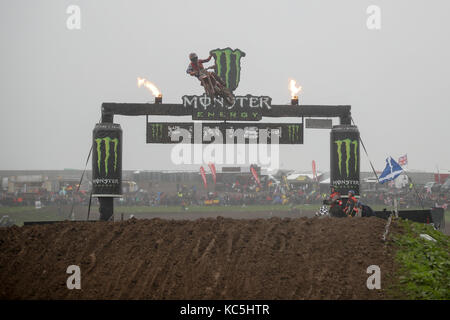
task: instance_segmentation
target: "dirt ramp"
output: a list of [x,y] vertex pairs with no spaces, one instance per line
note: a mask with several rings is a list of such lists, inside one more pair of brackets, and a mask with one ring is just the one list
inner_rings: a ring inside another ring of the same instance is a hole
[[[131,220],[124,222],[71,222],[25,227],[14,227],[0,230],[0,298],[5,299],[356,299],[384,298],[384,290],[368,290],[366,286],[368,265],[379,265],[382,273],[382,286],[389,281],[387,275],[392,274],[393,266],[392,248],[381,241],[386,221],[375,218],[347,219],[319,218],[238,220],[220,218],[214,219],[202,219],[193,221],[155,220]],[[81,270],[81,290],[68,290],[66,285],[68,265],[78,265]]]

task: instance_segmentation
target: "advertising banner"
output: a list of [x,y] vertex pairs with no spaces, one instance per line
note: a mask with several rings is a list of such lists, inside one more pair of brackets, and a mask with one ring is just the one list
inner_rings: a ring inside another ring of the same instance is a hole
[[[303,144],[303,123],[202,123],[157,123],[147,122],[147,143],[199,143],[208,144],[213,142],[226,144],[229,143],[248,144],[250,139],[254,139],[256,143],[260,143],[299,144]],[[198,140],[193,138],[198,136]]]
[[330,170],[330,182],[342,196],[346,196],[349,190],[354,190],[356,195],[359,195],[360,181],[360,137],[359,132],[356,126],[344,125],[333,126],[330,135]]
[[121,197],[122,193],[122,130],[119,124],[107,123],[96,124],[93,133],[92,166],[92,172],[93,196],[98,197]]

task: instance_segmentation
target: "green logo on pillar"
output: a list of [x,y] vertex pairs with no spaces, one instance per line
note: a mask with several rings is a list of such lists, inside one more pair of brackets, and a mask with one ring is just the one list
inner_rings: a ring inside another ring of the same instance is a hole
[[[119,141],[118,138],[105,137],[103,138],[99,138],[95,139],[96,144],[97,156],[97,160],[98,172],[101,173],[102,157],[102,150],[101,146],[103,141],[104,143],[104,148],[105,152],[104,165],[105,175],[108,175],[109,169],[108,163],[112,152],[114,153],[114,161],[113,165],[114,171],[115,173],[117,169],[117,149]],[[113,148],[111,148],[111,143],[113,143]]]
[[296,124],[294,125],[288,125],[288,132],[289,140],[290,142],[294,142],[299,139],[299,131],[300,125]]
[[163,126],[162,124],[154,123],[151,125],[152,131],[152,136],[153,140],[162,140],[162,134]]
[[232,50],[232,49],[228,47],[224,49],[216,49],[209,52],[214,57],[217,75],[226,83],[227,88],[233,91],[237,88],[240,80],[240,72],[241,70],[240,61],[242,57],[245,57],[245,53],[239,49]]
[[[357,160],[358,162],[358,140],[345,139],[343,140],[337,140],[333,142],[337,145],[338,161],[339,172],[342,176],[343,157],[342,146],[344,146],[345,152],[345,163],[346,175],[348,178],[350,173],[349,170],[349,166],[351,157],[354,156],[354,172],[357,172],[358,165]],[[352,145],[353,147],[353,153],[352,150]]]

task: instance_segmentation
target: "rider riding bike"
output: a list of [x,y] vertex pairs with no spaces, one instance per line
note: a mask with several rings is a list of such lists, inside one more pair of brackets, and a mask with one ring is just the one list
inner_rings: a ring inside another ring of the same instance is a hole
[[[191,62],[188,67],[186,71],[186,73],[190,74],[192,76],[199,77],[201,71],[205,70],[204,66],[203,68],[203,63],[209,62],[211,60],[212,56],[211,54],[207,59],[198,59],[198,57],[196,53],[192,53],[188,55]],[[210,72],[214,78],[214,79],[220,83],[224,86],[226,86],[225,82],[214,72]]]

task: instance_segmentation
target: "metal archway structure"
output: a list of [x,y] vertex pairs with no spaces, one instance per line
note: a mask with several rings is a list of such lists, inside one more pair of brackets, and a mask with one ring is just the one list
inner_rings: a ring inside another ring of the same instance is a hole
[[[146,116],[148,121],[148,116],[184,116],[193,115],[194,110],[192,106],[181,104],[167,104],[158,99],[153,103],[103,103],[101,109],[101,122],[97,124],[93,131],[93,152],[92,163],[93,197],[98,197],[100,206],[100,220],[109,220],[113,215],[114,211],[113,198],[122,196],[122,168],[121,164],[122,154],[122,131],[120,124],[114,123],[114,115],[129,116]],[[351,105],[299,105],[294,102],[290,105],[271,105],[270,108],[261,109],[261,116],[277,118],[301,118],[301,136],[296,140],[279,143],[303,144],[303,134],[304,118],[339,118],[340,124],[332,127],[330,135],[330,184],[334,185],[341,194],[345,194],[352,188],[359,196],[360,168],[360,140],[358,127],[351,125]],[[171,125],[167,121],[162,125]],[[289,124],[277,124],[281,127]],[[155,143],[167,143],[162,140]],[[229,125],[224,120],[223,125]],[[264,122],[257,125],[264,126]]]

